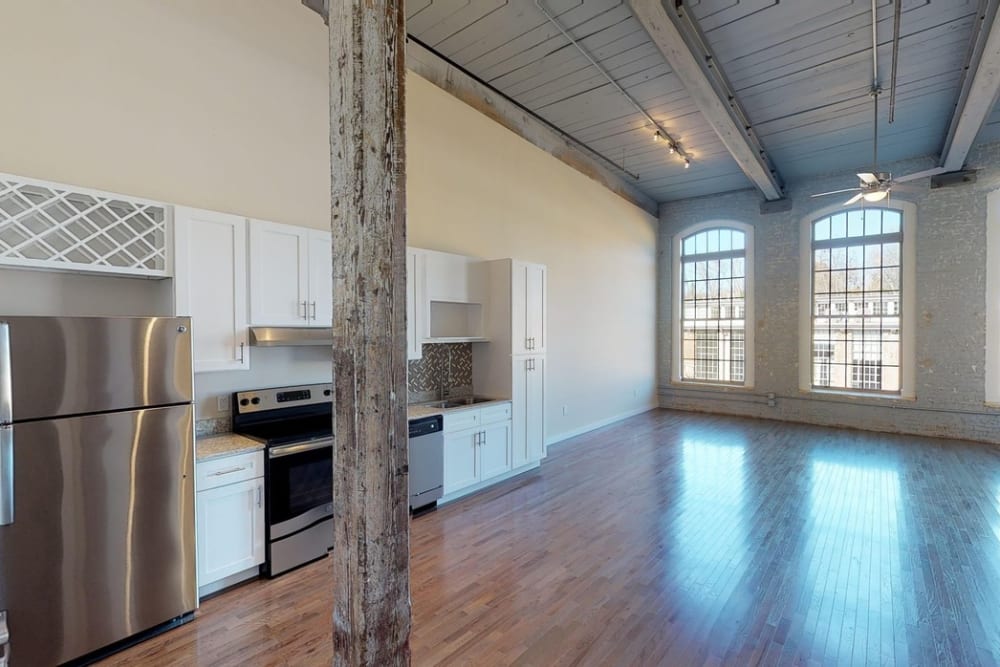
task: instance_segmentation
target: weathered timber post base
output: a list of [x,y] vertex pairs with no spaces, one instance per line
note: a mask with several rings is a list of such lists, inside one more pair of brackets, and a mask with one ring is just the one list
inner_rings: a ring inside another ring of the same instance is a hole
[[405,23],[402,0],[343,0],[328,3],[329,16],[333,263],[334,281],[334,480],[333,623],[334,663],[338,665],[408,665],[410,660],[409,537],[407,471],[405,287],[405,167],[404,132]]

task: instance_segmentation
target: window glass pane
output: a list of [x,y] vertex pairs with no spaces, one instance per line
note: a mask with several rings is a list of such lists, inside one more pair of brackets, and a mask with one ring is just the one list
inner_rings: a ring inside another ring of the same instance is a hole
[[743,278],[733,278],[732,281],[732,288],[734,297],[745,297],[745,291],[744,287],[745,283]]
[[841,247],[831,249],[831,269],[844,269],[847,265],[847,252],[846,248]]
[[[864,283],[864,271],[861,269],[857,269],[853,270],[848,270],[847,275],[847,287],[849,292],[859,292],[863,291]],[[856,306],[856,304],[852,302],[851,306]]]
[[881,245],[869,245],[865,246],[865,267],[876,267],[881,266],[882,260]]
[[831,227],[830,238],[833,239],[846,238],[846,214],[840,213],[830,217]]
[[683,246],[683,254],[686,255],[695,254],[695,237],[689,237],[684,239]]
[[864,290],[870,292],[877,292],[881,290],[881,277],[882,271],[877,268],[869,268],[865,270],[865,285]]
[[739,231],[733,230],[733,250],[745,250],[745,234]]
[[830,272],[830,291],[833,293],[842,293],[846,292],[846,287],[847,283],[846,276],[846,271],[842,270],[838,270]]
[[711,260],[707,262],[707,278],[712,279],[717,279],[719,276],[719,260]]
[[696,279],[701,280],[705,280],[707,277],[707,261],[699,261],[694,263],[696,268],[695,273]]
[[864,265],[864,250],[863,246],[851,246],[847,248],[847,268],[862,268]]
[[733,258],[732,263],[732,273],[733,277],[743,277],[745,274],[744,268],[745,262],[745,258],[741,257]]
[[824,294],[829,292],[830,284],[830,274],[824,270],[820,272],[816,272],[814,276],[814,292]]
[[883,258],[882,262],[883,266],[898,266],[900,263],[900,243],[888,243],[883,245]]
[[884,210],[883,214],[882,233],[887,234],[899,233],[901,230],[901,217],[899,211],[889,210]]
[[701,254],[705,253],[707,250],[707,234],[704,232],[699,232],[695,237],[695,241],[696,253]]
[[830,239],[830,222],[829,218],[823,218],[814,224],[814,240],[821,241]]
[[848,237],[859,237],[864,235],[864,223],[859,211],[852,211],[850,216],[848,218]]
[[830,263],[830,249],[816,249],[814,252],[814,269],[819,270],[827,270],[831,268]]
[[693,262],[685,262],[683,266],[683,279],[687,281],[694,280],[695,278],[695,267]]
[[901,288],[900,281],[899,267],[894,267],[892,268],[886,268],[882,270],[882,281],[883,289],[891,291],[897,291]]
[[864,213],[865,215],[864,235],[877,235],[881,234],[882,220],[882,209],[866,209]]
[[719,251],[719,230],[710,230],[706,232],[707,236],[707,252],[714,253]]
[[732,259],[724,259],[719,261],[719,276],[722,278],[726,278],[731,277],[732,265]]
[[719,251],[726,252],[732,250],[732,231],[728,229],[719,230]]

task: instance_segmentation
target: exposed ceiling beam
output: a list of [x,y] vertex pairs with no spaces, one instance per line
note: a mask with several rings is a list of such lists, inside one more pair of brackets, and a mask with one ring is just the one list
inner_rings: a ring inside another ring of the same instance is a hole
[[769,201],[779,199],[784,195],[780,176],[767,157],[730,85],[692,17],[688,17],[670,1],[671,8],[667,9],[660,0],[628,0],[632,11],[682,83],[695,104],[742,170]]
[[944,171],[949,172],[962,169],[972,145],[985,121],[995,106],[1000,92],[1000,16],[997,10],[997,0],[985,0],[982,4],[977,31],[963,84],[942,152],[940,164]]
[[632,181],[636,180],[617,165],[523,107],[458,66],[419,43],[411,36],[407,45],[407,65],[409,69],[546,152],[654,216],[658,214],[658,203],[640,190]]
[[[411,36],[406,46],[406,65],[409,69],[531,143],[653,216],[658,216],[658,203],[636,186],[637,177],[520,105],[468,72],[420,43]],[[326,18],[329,0],[302,0],[303,4]]]

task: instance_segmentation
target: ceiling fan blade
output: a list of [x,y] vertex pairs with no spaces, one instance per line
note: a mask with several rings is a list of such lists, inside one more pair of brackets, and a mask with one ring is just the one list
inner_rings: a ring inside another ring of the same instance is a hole
[[855,203],[863,198],[864,194],[863,192],[860,192],[854,196],[842,205],[847,206],[852,204]]
[[862,191],[862,188],[850,188],[832,191],[814,194],[810,195],[812,198],[848,192]]
[[945,172],[945,169],[941,167],[934,168],[898,177],[893,179],[893,183],[902,183],[923,178],[937,175]]
[[876,174],[870,173],[858,173],[857,175],[859,179],[863,182],[868,185],[873,185],[879,183],[879,180]]

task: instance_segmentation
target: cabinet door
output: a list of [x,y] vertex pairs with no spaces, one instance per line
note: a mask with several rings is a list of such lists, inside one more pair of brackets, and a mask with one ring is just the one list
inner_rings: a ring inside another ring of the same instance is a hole
[[309,249],[308,265],[309,269],[309,324],[321,327],[332,327],[333,272],[332,265],[332,235],[328,232],[311,230],[308,235]]
[[258,478],[197,493],[197,536],[199,587],[209,584],[260,564],[264,561],[264,541],[263,478]]
[[485,426],[481,432],[479,445],[480,455],[480,479],[485,480],[502,474],[511,470],[511,422],[500,422]]
[[528,358],[529,368],[526,374],[525,397],[525,450],[527,461],[532,462],[542,459],[546,455],[545,444],[544,408],[545,404],[545,359],[541,357]]
[[524,267],[525,279],[525,336],[528,344],[528,348],[532,354],[540,354],[545,352],[546,342],[546,267],[542,265],[529,264]]
[[479,481],[478,468],[478,437],[479,429],[444,434],[444,461],[443,490],[444,494],[449,494],[476,483]]
[[192,341],[195,372],[246,370],[250,369],[248,339],[247,220],[238,216],[180,207],[175,207],[175,313],[192,317]]
[[427,300],[436,301],[466,303],[470,301],[469,266],[472,259],[462,255],[432,251],[424,251],[426,279]]
[[252,324],[260,326],[305,326],[309,324],[308,273],[308,229],[256,220],[251,220],[250,226],[250,317]]
[[544,426],[544,388],[545,380],[544,369],[545,359],[541,357],[528,357],[513,360],[512,408],[512,467],[518,467],[542,459],[545,455]]
[[412,249],[407,249],[407,332],[408,360],[422,359],[422,341],[425,336],[422,325],[426,311],[426,304],[424,298],[424,261],[422,252]]
[[512,354],[525,354],[529,353],[527,313],[527,276],[524,264],[514,261],[511,268],[511,315],[512,337]]

